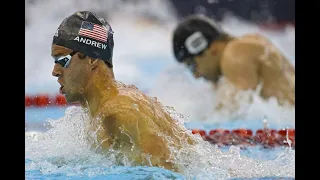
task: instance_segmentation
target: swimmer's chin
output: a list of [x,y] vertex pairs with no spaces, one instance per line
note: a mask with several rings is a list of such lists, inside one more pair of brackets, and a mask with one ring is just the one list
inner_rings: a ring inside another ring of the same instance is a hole
[[208,77],[204,76],[199,73],[195,73],[193,74],[194,78],[199,79],[204,79],[208,81],[212,81],[212,79]]
[[193,73],[194,78],[198,79],[201,78],[205,78],[199,73]]
[[219,76],[209,77],[204,76],[200,75],[198,76],[200,77],[196,77],[197,79],[202,78],[213,83],[217,83],[219,81],[220,77],[220,74]]
[[79,99],[70,97],[71,96],[66,93],[64,93],[65,98],[67,103],[70,104],[74,104],[75,105],[80,104],[80,100]]
[[59,89],[59,93],[63,95],[65,95],[65,92],[63,90],[64,86],[61,86]]

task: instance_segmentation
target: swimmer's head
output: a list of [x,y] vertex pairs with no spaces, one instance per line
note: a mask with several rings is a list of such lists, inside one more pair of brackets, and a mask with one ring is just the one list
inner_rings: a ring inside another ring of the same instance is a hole
[[86,55],[92,58],[97,59],[103,60],[109,67],[113,67],[112,59],[114,43],[113,38],[113,32],[111,27],[107,20],[94,14],[94,13],[87,11],[78,11],[63,20],[56,31],[54,35],[52,44],[62,46],[75,51]]
[[109,24],[105,20],[94,15],[90,12],[85,11],[81,12],[77,12],[67,18],[62,22],[54,36],[51,50],[51,54],[54,59],[54,67],[52,73],[53,76],[58,77],[58,81],[61,85],[60,92],[66,96],[66,100],[70,103],[79,102],[87,90],[94,78],[94,74],[98,74],[98,80],[102,76],[107,78],[114,79],[114,76],[112,68],[112,60],[113,40],[111,28]]
[[230,39],[230,36],[221,29],[217,23],[210,19],[202,15],[193,15],[188,17],[179,24],[174,31],[173,36],[173,49],[175,57],[178,62],[183,63],[192,71],[195,77],[203,77],[209,80],[216,82],[220,73],[219,70],[219,66],[218,62],[223,50],[221,44],[225,44],[224,41]]

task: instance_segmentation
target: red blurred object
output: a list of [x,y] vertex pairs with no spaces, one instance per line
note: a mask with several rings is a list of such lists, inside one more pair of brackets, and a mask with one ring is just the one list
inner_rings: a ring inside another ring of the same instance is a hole
[[[253,135],[253,131],[251,129],[247,129],[241,128],[232,130],[232,131],[225,129],[218,128],[220,129],[214,129],[209,131],[207,136],[205,131],[198,129],[193,129],[192,132],[194,134],[198,133],[207,141],[220,147],[228,145],[236,145],[241,147],[239,148],[245,148],[248,146],[257,145],[259,144],[266,148],[270,148],[282,145],[288,146],[288,143],[286,143],[286,129],[282,129],[278,131],[274,129],[258,129],[255,135]],[[288,134],[291,141],[291,146],[294,147],[295,143],[294,139],[295,129],[288,129]]]
[[60,94],[56,96],[55,99],[55,105],[59,106],[63,106],[67,105],[67,102],[64,96]]
[[273,129],[258,129],[254,138],[255,142],[260,144],[265,147],[269,148],[270,147],[276,147],[274,146],[279,145],[278,141],[279,137],[279,135],[277,131]]
[[37,107],[42,107],[47,106],[51,103],[50,102],[48,95],[41,95],[37,96],[34,98],[35,104]]
[[28,96],[25,96],[25,107],[28,107],[33,105],[32,102],[32,100],[33,102],[32,97]]
[[282,136],[286,136],[287,135],[287,131],[288,133],[289,139],[291,137],[295,137],[295,129],[282,129],[277,132]]
[[243,145],[241,146],[253,145],[254,143],[252,135],[252,130],[248,129],[241,128],[237,129],[232,130],[231,135],[232,133],[232,144],[235,145]]
[[219,133],[220,134],[224,134],[225,133],[226,134],[231,132],[229,130],[221,129],[213,129],[215,130],[210,130],[209,132],[209,136],[212,135]]
[[207,139],[210,143],[214,144],[217,144],[219,146],[230,145],[232,142],[232,137],[229,130],[223,129],[213,129],[215,130],[210,130],[208,137],[207,135]]
[[239,128],[241,129],[236,129],[232,130],[232,134],[233,133],[239,136],[247,138],[248,137],[252,137],[252,130],[248,129],[247,129]]
[[294,147],[295,145],[295,129],[282,129],[278,131],[279,137],[280,135],[279,140],[279,144],[289,146],[288,142],[287,141],[287,132],[288,134],[288,138],[291,142],[291,146]]
[[198,129],[193,129],[192,132],[192,134],[197,134],[197,133],[201,135],[202,137],[206,136],[206,132],[204,130]]

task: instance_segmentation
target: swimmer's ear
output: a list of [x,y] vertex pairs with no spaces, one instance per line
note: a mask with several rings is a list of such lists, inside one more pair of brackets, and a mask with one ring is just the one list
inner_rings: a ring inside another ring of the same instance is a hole
[[99,59],[95,59],[89,58],[89,63],[91,66],[93,71],[98,65],[98,62],[97,64],[98,60]]
[[217,56],[218,50],[215,48],[213,48],[211,52],[213,56],[214,55],[215,56],[216,54]]
[[89,58],[89,64],[92,65],[96,64],[98,61],[98,59],[95,59]]
[[214,45],[211,45],[210,47],[210,51],[211,55],[215,56],[218,52],[218,48]]

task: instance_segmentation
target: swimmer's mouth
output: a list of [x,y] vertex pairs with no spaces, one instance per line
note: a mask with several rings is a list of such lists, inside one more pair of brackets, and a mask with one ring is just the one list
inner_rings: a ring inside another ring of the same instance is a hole
[[64,86],[62,84],[59,90],[60,94],[63,94],[63,90],[62,92]]

